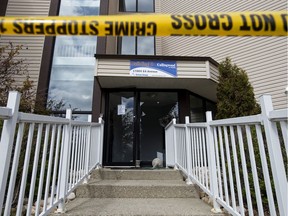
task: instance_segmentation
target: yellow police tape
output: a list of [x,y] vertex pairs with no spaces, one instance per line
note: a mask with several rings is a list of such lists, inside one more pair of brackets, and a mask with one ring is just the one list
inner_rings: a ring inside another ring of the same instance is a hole
[[61,35],[83,35],[106,36],[208,36],[283,36],[287,36],[287,29],[288,15],[287,11],[271,11],[269,12],[243,12],[221,13],[190,14],[186,15],[143,14],[104,16],[77,16],[79,17],[72,16],[68,17],[64,16],[52,17],[0,17],[0,35],[44,35],[48,36]]

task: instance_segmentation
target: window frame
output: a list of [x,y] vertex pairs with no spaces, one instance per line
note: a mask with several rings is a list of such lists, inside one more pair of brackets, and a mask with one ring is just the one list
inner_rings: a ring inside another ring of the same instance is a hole
[[119,12],[128,13],[139,13],[137,12],[146,13],[154,13],[155,11],[155,0],[151,0],[153,3],[153,10],[151,11],[139,11],[138,4],[139,6],[138,1],[140,0],[133,0],[136,1],[136,10],[134,11],[125,11],[124,8],[124,1],[126,0],[119,0]]

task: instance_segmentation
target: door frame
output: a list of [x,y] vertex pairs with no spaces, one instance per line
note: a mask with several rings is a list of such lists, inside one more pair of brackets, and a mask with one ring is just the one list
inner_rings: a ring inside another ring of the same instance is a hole
[[[106,166],[111,166],[118,167],[116,166],[125,167],[135,167],[136,159],[136,149],[137,143],[136,145],[137,139],[137,133],[134,131],[137,131],[137,125],[136,121],[137,117],[137,95],[135,89],[136,88],[131,88],[127,89],[103,89],[103,91],[105,99],[104,122],[105,122],[104,128],[104,132],[103,153],[103,165]],[[133,120],[133,124],[134,128],[133,127],[134,132],[133,141],[133,161],[131,162],[112,162],[112,147],[114,147],[110,145],[109,138],[110,134],[109,125],[110,127],[109,120],[109,110],[110,108],[109,103],[110,97],[110,93],[114,93],[112,92],[131,92],[134,96],[134,101],[133,116],[134,116]]]
[[[149,89],[127,88],[118,88],[106,89],[102,88],[105,99],[105,107],[104,118],[105,124],[104,129],[103,156],[103,166],[126,167],[135,167],[136,160],[140,160],[140,115],[141,117],[140,100],[141,100],[140,95],[141,92],[173,92],[177,93],[178,102],[179,104],[181,99],[180,95],[184,91],[179,89]],[[112,149],[108,142],[109,136],[110,134],[108,133],[109,129],[108,115],[110,107],[109,106],[109,95],[114,92],[129,92],[134,93],[134,126],[133,149],[133,162],[112,162]],[[146,166],[152,163],[149,161],[141,161],[140,166]],[[180,105],[178,111],[180,117],[181,111],[181,107]]]

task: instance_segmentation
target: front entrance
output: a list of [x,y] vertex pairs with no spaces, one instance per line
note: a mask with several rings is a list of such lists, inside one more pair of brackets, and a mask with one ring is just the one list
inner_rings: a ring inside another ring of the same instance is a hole
[[178,118],[178,96],[177,92],[154,91],[146,91],[134,90],[132,91],[109,91],[106,95],[106,111],[105,115],[106,129],[106,135],[104,153],[104,165],[109,166],[135,166],[136,160],[139,161],[141,166],[151,166],[151,163],[154,158],[159,157],[165,159],[165,130],[165,126],[174,118]]

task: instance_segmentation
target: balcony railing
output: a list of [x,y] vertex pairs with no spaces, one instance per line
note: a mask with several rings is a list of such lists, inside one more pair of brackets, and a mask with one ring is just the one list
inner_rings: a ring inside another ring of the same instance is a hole
[[288,109],[274,111],[273,109],[271,97],[265,95],[260,98],[262,113],[258,115],[228,119],[212,121],[211,112],[206,113],[207,123],[189,123],[189,117],[186,118],[186,124],[176,124],[174,119],[166,128],[166,162],[167,166],[175,166],[183,172],[187,177],[187,182],[197,184],[209,197],[213,201],[214,211],[219,212],[223,208],[232,215],[279,215],[283,216],[288,215],[287,206],[287,178],[288,132],[287,128],[288,113]]
[[90,172],[98,165],[101,165],[102,159],[103,125],[102,119],[99,119],[99,123],[83,122],[71,120],[72,116],[71,110],[67,110],[66,115],[66,119],[18,112],[20,98],[20,94],[16,92],[10,92],[8,100],[7,107],[0,107],[0,125],[2,128],[0,147],[0,215],[11,215],[13,211],[17,215],[27,214],[25,215],[48,215],[53,209],[58,208],[58,212],[64,212],[65,208],[65,201],[68,195],[80,184],[88,180]]

